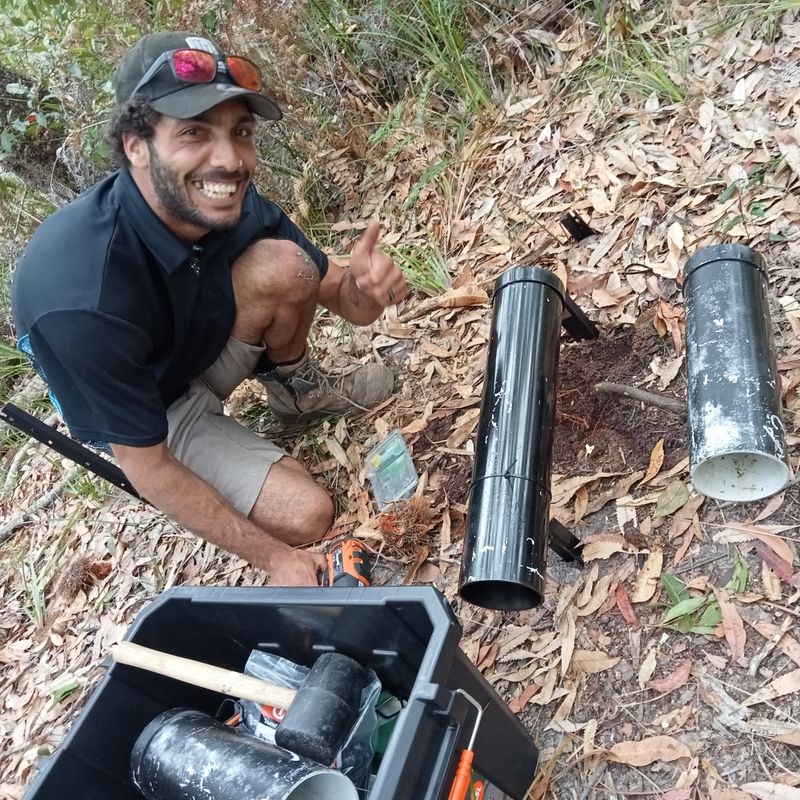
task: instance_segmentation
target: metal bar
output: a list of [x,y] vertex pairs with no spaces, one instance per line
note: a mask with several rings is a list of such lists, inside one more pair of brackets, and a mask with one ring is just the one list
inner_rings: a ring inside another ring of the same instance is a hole
[[118,467],[83,445],[58,431],[11,403],[6,403],[0,410],[0,418],[17,429],[49,447],[56,452],[127,492],[136,498],[142,499]]

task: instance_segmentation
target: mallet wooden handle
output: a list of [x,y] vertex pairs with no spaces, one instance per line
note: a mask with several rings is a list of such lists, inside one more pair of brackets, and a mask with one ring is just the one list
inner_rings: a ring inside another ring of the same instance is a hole
[[241,673],[169,654],[142,646],[129,641],[122,641],[112,648],[112,657],[116,662],[136,667],[219,693],[267,705],[288,709],[296,695],[296,690],[287,688]]

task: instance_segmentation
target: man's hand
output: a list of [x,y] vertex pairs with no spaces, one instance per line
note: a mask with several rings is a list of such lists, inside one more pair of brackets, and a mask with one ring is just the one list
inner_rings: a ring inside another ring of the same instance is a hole
[[236,554],[256,567],[269,573],[274,585],[318,585],[318,573],[324,569],[326,562],[325,556],[292,548],[234,509],[217,490],[179,462],[163,443],[150,447],[135,447],[113,444],[112,449],[116,459],[126,476],[141,495],[179,524],[214,544]]
[[320,577],[326,568],[327,560],[325,555],[297,549],[287,548],[277,549],[270,554],[269,561],[265,568],[269,574],[269,584],[275,586],[318,586]]
[[408,289],[405,277],[389,256],[377,248],[380,231],[378,222],[372,221],[352,250],[350,260],[350,273],[356,288],[370,301],[382,309],[397,303],[407,295]]

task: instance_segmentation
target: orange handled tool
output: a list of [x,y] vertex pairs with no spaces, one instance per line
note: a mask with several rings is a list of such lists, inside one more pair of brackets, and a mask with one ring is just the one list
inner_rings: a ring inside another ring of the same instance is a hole
[[470,786],[472,764],[474,756],[474,745],[484,709],[471,695],[460,689],[455,689],[456,693],[460,694],[477,709],[477,716],[470,740],[466,749],[462,751],[448,800],[465,800]]

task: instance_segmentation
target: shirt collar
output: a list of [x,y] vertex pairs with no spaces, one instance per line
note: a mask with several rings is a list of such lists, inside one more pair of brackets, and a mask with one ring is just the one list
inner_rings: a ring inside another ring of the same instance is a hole
[[[160,263],[167,273],[172,273],[191,257],[198,258],[201,264],[205,263],[221,246],[227,238],[228,231],[211,231],[195,244],[188,244],[177,237],[149,206],[129,172],[125,170],[120,170],[114,187],[118,195],[117,201],[122,211],[128,218],[137,234],[156,260]],[[244,212],[241,219],[248,215]]]

